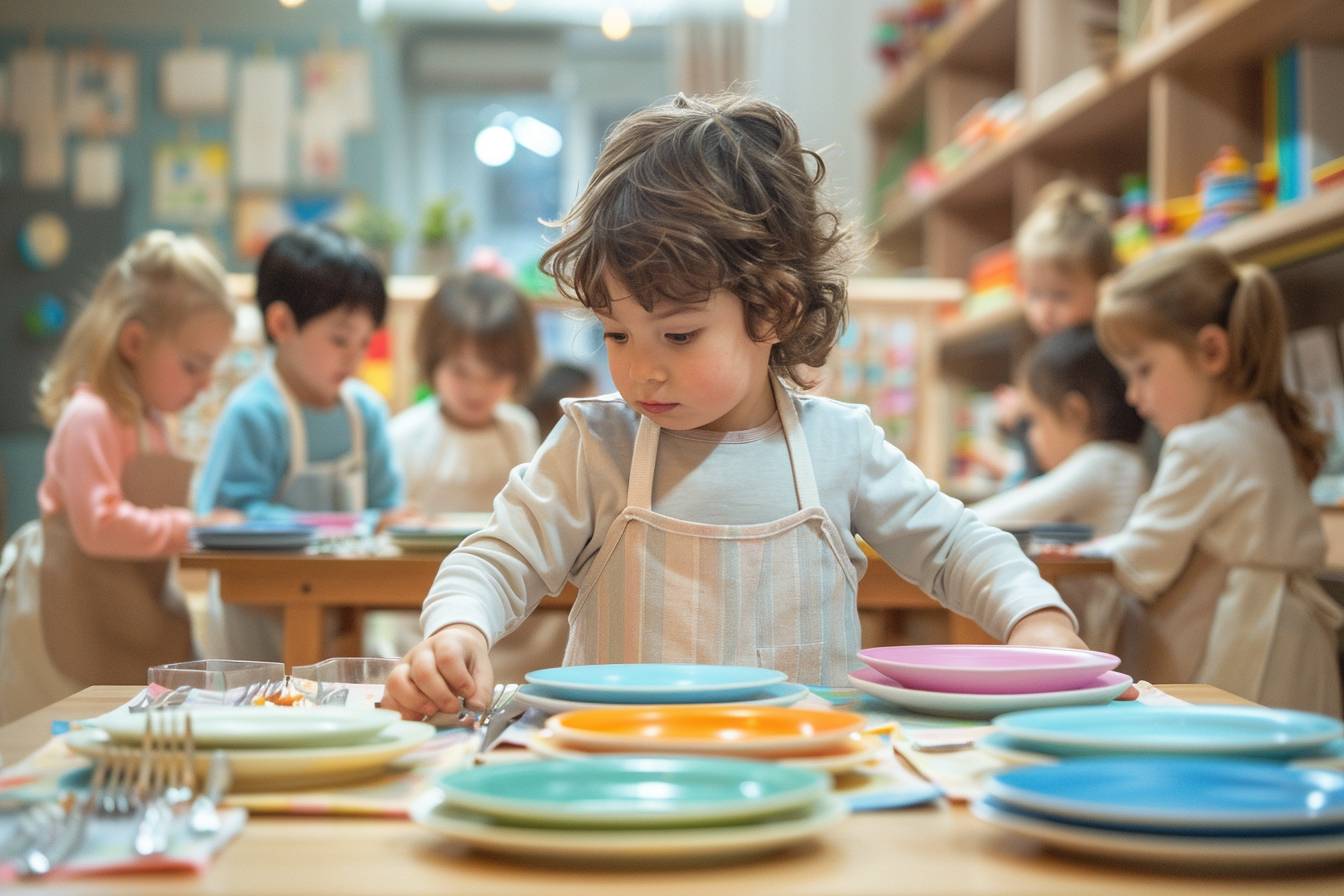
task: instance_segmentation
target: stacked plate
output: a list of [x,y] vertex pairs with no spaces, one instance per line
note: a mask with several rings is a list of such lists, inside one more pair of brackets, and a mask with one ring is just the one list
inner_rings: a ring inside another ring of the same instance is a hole
[[413,551],[449,551],[468,536],[484,527],[489,521],[490,513],[463,513],[437,515],[426,523],[414,525],[396,525],[389,527],[388,532],[392,542],[404,550]]
[[742,760],[678,756],[609,756],[574,760],[477,766],[445,776],[411,808],[414,820],[449,839],[492,852],[525,857],[588,862],[721,859],[772,851],[812,836],[845,816],[844,805],[829,795],[829,779],[815,771]]
[[1293,759],[1313,755],[1344,734],[1344,725],[1337,719],[1316,714],[1251,706],[1148,706],[1132,704],[1107,707],[1077,707],[1010,713],[994,719],[996,731],[977,742],[981,748],[1006,760],[1021,763],[1050,763],[1062,758],[1107,755],[1146,755]]
[[206,550],[256,550],[289,551],[304,549],[314,540],[318,527],[309,524],[253,521],[235,525],[204,526],[194,528],[191,533],[193,540]]
[[546,713],[616,706],[652,706],[674,704],[695,704],[785,706],[797,703],[810,693],[804,685],[787,682],[785,672],[749,667],[683,664],[605,664],[558,667],[539,670],[526,674],[527,683],[520,688],[517,699],[524,704]]
[[972,806],[974,814],[991,824],[1063,850],[1116,859],[1134,859],[1220,870],[1337,862],[1344,860],[1344,773],[1320,769],[1302,769],[1263,760],[1148,756],[1069,759],[1058,764],[1016,769],[996,775],[988,782],[985,795]]
[[[435,729],[427,723],[403,721],[391,710],[326,706],[303,708],[274,707],[201,707],[172,711],[191,716],[196,773],[206,775],[213,750],[223,750],[228,758],[236,790],[276,790],[321,787],[377,775],[392,761],[432,737]],[[85,722],[67,734],[67,745],[77,753],[95,759],[121,747],[141,747],[148,713],[132,713],[123,708]]]
[[869,648],[857,655],[869,668],[851,673],[850,682],[856,688],[884,702],[919,713],[960,718],[990,718],[1009,712],[1038,708],[1107,703],[1124,693],[1132,683],[1130,676],[1114,671],[1120,660],[1115,656],[1095,651],[998,645],[916,645]]
[[854,713],[793,707],[686,705],[682,706],[617,707],[574,711],[553,716],[528,745],[535,752],[552,757],[573,758],[618,754],[707,755],[771,760],[780,764],[833,772],[854,768],[876,757],[884,747],[879,737],[863,734],[864,717]]

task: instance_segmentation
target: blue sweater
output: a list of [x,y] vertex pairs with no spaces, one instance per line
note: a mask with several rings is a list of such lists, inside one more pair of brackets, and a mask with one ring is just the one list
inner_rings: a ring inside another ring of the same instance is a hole
[[[283,399],[270,371],[257,376],[235,390],[222,412],[197,487],[196,510],[203,515],[218,507],[240,510],[252,519],[286,519],[295,511],[274,501],[290,469],[290,427]],[[400,506],[403,502],[403,483],[395,464],[388,433],[388,412],[382,398],[364,382],[352,381],[346,384],[364,424],[366,508],[374,513]],[[344,402],[329,409],[317,409],[299,404],[307,435],[308,461],[312,463],[339,459],[352,449],[352,433]]]

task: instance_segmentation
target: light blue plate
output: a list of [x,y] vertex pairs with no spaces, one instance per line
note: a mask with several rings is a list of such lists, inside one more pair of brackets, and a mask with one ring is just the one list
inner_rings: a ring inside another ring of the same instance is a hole
[[1069,707],[1008,713],[993,720],[998,732],[1025,749],[1061,756],[1124,754],[1217,755],[1253,758],[1284,758],[1313,751],[1344,733],[1344,725],[1337,719],[1309,713],[1248,706],[1211,706],[1155,707],[1134,705],[1130,706]]
[[291,550],[306,547],[314,537],[317,528],[309,525],[279,522],[264,522],[258,521],[237,525],[197,527],[192,530],[192,537],[204,548],[213,550],[246,549]]
[[712,758],[633,756],[614,756],[589,759],[483,765],[443,776],[437,783],[446,803],[507,822],[530,826],[608,828],[701,826],[738,823],[800,809],[822,798],[830,787],[829,777],[821,772],[771,763]]
[[1076,758],[1051,765],[1012,769],[993,776],[986,784],[985,793],[1012,808],[1088,823],[1130,826],[1136,830],[1171,831],[1195,829],[1263,832],[1267,829],[1306,829],[1344,826],[1344,773],[1321,769],[1302,769],[1267,761],[1173,757]]
[[647,664],[612,664],[557,667],[526,673],[528,683],[545,687],[551,696],[602,703],[634,703],[647,702],[651,704],[717,702],[745,699],[772,685],[785,681],[788,676],[783,672],[752,667],[653,663]]

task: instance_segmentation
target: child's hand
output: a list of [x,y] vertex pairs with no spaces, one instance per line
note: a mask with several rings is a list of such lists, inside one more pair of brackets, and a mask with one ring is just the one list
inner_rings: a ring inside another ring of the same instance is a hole
[[238,525],[246,522],[246,516],[241,511],[225,508],[216,508],[207,514],[195,516],[195,526],[211,526]]
[[1077,635],[1069,618],[1063,611],[1055,608],[1044,608],[1030,614],[1019,621],[1010,632],[1007,643],[1011,645],[1087,649],[1087,645]]
[[487,641],[482,632],[472,625],[454,624],[445,627],[415,646],[389,676],[381,706],[396,710],[406,719],[418,720],[438,712],[457,713],[467,704],[478,709],[485,709],[493,690],[493,670],[489,661]]

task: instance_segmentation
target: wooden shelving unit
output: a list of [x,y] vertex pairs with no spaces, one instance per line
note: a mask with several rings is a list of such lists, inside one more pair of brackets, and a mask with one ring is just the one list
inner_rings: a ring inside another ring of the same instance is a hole
[[[935,277],[965,277],[975,253],[1009,240],[1040,186],[1068,172],[1114,193],[1124,173],[1146,172],[1154,202],[1192,193],[1198,172],[1223,144],[1233,144],[1255,162],[1262,150],[1262,60],[1296,40],[1344,41],[1344,3],[1339,0],[1151,0],[1148,35],[1125,50],[1104,71],[1092,61],[1075,0],[980,0],[964,7],[923,54],[895,72],[867,112],[878,152],[920,116],[926,116],[928,150],[934,151],[952,139],[957,119],[979,101],[1017,89],[1028,103],[1028,112],[1013,134],[968,160],[927,197],[886,196],[877,226],[877,265],[898,269],[913,262]],[[1269,210],[1215,235],[1212,240],[1239,258],[1275,266],[1344,245],[1344,190]],[[1020,311],[1006,308],[982,318],[956,321],[939,330],[944,375],[968,385],[1006,381],[1025,326]]]

